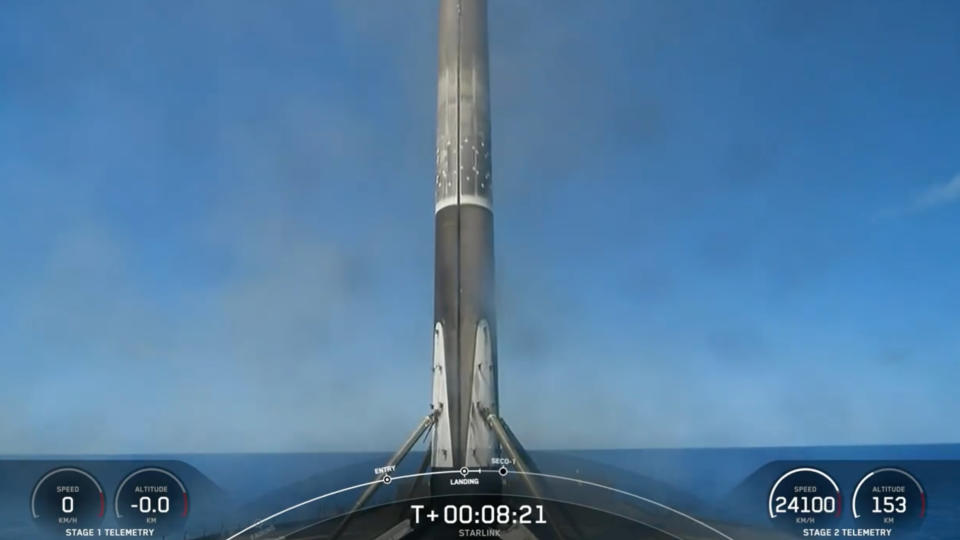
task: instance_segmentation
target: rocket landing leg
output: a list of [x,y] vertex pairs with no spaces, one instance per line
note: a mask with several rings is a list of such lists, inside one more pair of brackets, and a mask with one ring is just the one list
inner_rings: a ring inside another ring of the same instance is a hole
[[[435,410],[434,412],[425,417],[396,453],[387,462],[386,466],[396,466],[404,459],[411,449],[426,431],[435,424],[438,414]],[[331,540],[336,540],[345,530],[355,512],[361,509],[362,507],[383,483],[382,481],[369,485],[366,490],[362,493],[350,511],[345,515],[343,520],[331,536]],[[383,480],[382,475],[378,479]]]

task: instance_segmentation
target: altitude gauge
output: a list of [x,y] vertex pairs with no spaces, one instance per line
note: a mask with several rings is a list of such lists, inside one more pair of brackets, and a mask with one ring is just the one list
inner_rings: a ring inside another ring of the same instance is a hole
[[812,468],[798,468],[789,471],[781,476],[771,488],[768,501],[768,513],[771,520],[781,527],[791,530],[810,528],[830,528],[837,524],[841,515],[841,494],[838,486],[832,478],[822,471]]
[[870,472],[860,480],[853,493],[851,505],[854,518],[865,526],[880,528],[895,528],[899,531],[907,531],[915,528],[922,522],[926,509],[926,499],[924,491],[918,480],[905,470],[894,468],[882,468]]
[[172,473],[163,469],[150,467],[137,470],[127,476],[119,485],[115,497],[115,512],[119,526],[127,528],[148,528],[156,530],[154,535],[162,535],[177,531],[183,526],[187,518],[189,508],[187,491],[182,482]]
[[33,520],[40,528],[58,536],[64,536],[67,529],[88,529],[98,527],[104,517],[105,509],[105,498],[100,484],[92,475],[78,468],[64,467],[48,472],[37,482],[31,495],[30,507]]

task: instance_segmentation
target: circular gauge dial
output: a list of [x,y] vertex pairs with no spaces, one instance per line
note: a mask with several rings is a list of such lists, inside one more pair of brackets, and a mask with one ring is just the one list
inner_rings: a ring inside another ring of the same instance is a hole
[[778,479],[770,489],[768,504],[768,514],[771,520],[779,526],[791,530],[810,528],[827,528],[836,525],[840,519],[842,507],[841,493],[837,484],[831,477],[822,471],[812,468],[798,468],[787,472]]
[[900,531],[916,528],[922,520],[926,511],[926,496],[921,484],[909,473],[901,469],[893,468],[882,468],[870,472],[861,479],[854,491],[851,504],[853,515],[859,524],[871,527],[895,528]]
[[118,524],[122,527],[155,529],[155,535],[170,534],[183,526],[187,518],[189,507],[187,491],[182,482],[171,472],[158,468],[144,468],[133,472],[119,484],[115,497],[115,511]]
[[78,468],[64,467],[49,472],[38,481],[31,495],[30,507],[33,520],[43,529],[58,536],[64,536],[67,529],[81,529],[96,528],[101,523],[105,513],[105,498],[100,484],[92,475]]

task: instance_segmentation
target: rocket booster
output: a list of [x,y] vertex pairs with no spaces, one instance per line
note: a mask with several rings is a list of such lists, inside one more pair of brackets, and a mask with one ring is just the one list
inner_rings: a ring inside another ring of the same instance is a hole
[[496,329],[494,298],[494,264],[488,55],[485,0],[441,0],[439,12],[435,206],[435,299],[432,408],[438,412],[431,447],[431,465],[434,469],[491,467],[491,458],[499,456],[499,446],[496,437],[482,417],[481,410],[497,413],[498,408]]

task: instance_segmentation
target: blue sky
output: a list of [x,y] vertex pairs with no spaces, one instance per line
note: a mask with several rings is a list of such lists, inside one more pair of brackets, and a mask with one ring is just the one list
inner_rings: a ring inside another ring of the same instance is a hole
[[[490,3],[490,30],[502,413],[530,447],[635,447],[959,442],[960,404],[960,137],[960,13],[955,3],[616,2],[560,3],[541,1]],[[17,453],[368,450],[393,448],[428,408],[433,286],[433,151],[436,63],[434,2],[8,3],[0,29],[0,451]]]

